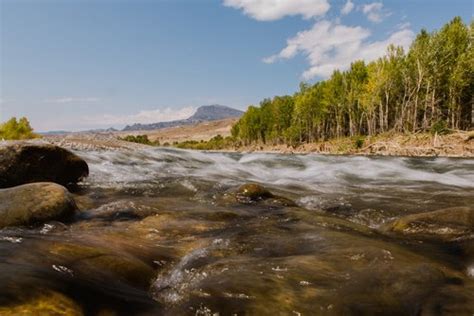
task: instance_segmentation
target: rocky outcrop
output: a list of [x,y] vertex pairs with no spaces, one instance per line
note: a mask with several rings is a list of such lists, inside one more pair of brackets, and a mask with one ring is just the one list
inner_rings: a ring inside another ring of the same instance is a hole
[[88,166],[86,162],[78,156],[67,150],[60,147],[47,144],[43,144],[24,142],[14,142],[4,145],[0,145],[0,188],[5,188],[33,182],[54,182],[62,185],[66,185],[72,183],[76,183],[88,175]]
[[5,189],[0,189],[0,227],[36,224],[51,220],[63,219],[72,215],[76,209],[76,205],[66,188],[54,183],[32,183]]
[[466,207],[454,207],[430,212],[408,215],[386,225],[385,230],[390,233],[403,236],[422,240],[426,240],[446,242],[461,240],[466,238],[470,238],[474,232],[474,208]]

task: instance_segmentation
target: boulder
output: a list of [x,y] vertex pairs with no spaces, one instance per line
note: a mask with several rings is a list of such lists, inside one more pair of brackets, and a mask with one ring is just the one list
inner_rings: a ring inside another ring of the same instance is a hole
[[241,185],[234,193],[229,196],[227,196],[227,200],[234,200],[239,203],[246,204],[260,203],[260,204],[271,207],[292,207],[297,205],[294,202],[284,197],[278,196],[273,194],[268,190],[264,187],[260,185],[251,183],[246,183],[248,184]]
[[36,224],[51,220],[60,220],[72,215],[77,208],[74,201],[65,187],[54,183],[39,183],[27,184],[6,189],[0,189],[0,228],[7,226],[27,225]]
[[5,188],[33,182],[54,182],[62,185],[66,185],[72,183],[76,183],[88,175],[88,166],[86,162],[78,156],[67,150],[60,147],[47,144],[37,144],[25,142],[13,142],[6,145],[0,146],[0,188]]
[[471,237],[474,231],[474,208],[466,207],[453,207],[434,211],[408,215],[387,224],[384,228],[387,232],[423,240],[447,242],[454,241],[458,241]]
[[257,184],[248,183],[241,186],[237,189],[236,194],[238,198],[244,199],[248,199],[252,201],[256,201],[273,197],[272,193],[262,186]]

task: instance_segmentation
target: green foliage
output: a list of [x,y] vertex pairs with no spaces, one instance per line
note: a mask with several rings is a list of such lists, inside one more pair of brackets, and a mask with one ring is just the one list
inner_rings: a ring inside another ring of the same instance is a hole
[[355,136],[354,143],[354,147],[357,149],[361,149],[363,146],[365,142],[365,137],[361,136],[357,136],[356,138]]
[[[345,71],[335,70],[329,79],[312,84],[304,83],[300,84],[300,90],[292,96],[277,96],[272,99],[264,99],[259,106],[251,106],[232,129],[232,137],[246,145],[254,143],[290,144],[294,146],[302,143],[356,135],[369,136],[387,132],[413,133],[419,131],[432,131],[443,134],[449,129],[469,129],[471,124],[474,83],[474,21],[469,25],[464,24],[461,18],[457,17],[438,30],[429,34],[425,29],[420,32],[406,53],[402,47],[388,46],[386,55],[367,64],[362,61],[354,61],[349,69]],[[362,146],[364,141],[356,140],[355,147]]]
[[147,135],[128,135],[126,136],[118,139],[130,142],[138,143],[147,145],[158,146],[160,145],[159,141],[157,141],[153,142],[149,140]]
[[27,118],[23,117],[18,120],[14,117],[2,124],[0,124],[0,139],[11,140],[19,140],[30,139],[40,137],[34,133],[32,128]]
[[176,147],[184,149],[208,150],[220,150],[228,148],[237,145],[237,144],[234,138],[230,136],[225,138],[220,135],[218,135],[207,141],[202,140],[198,141],[190,140],[192,141],[186,141],[179,143],[175,144]]
[[439,120],[431,126],[430,131],[430,133],[434,135],[434,134],[443,135],[449,134],[450,131],[445,121]]

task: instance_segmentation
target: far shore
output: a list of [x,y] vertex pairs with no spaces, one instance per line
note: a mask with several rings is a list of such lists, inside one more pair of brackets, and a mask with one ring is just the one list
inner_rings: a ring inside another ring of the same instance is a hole
[[357,146],[355,138],[347,137],[343,138],[311,143],[307,143],[297,146],[282,144],[277,145],[267,144],[250,145],[226,149],[221,151],[234,152],[259,152],[293,154],[304,154],[313,153],[327,155],[346,155],[369,156],[399,156],[422,157],[451,157],[474,158],[474,132],[457,131],[447,135],[433,135],[428,133],[410,134],[386,134],[362,138],[363,142]]
[[[275,145],[271,144],[255,144],[244,146],[237,146],[207,151],[248,153],[252,152],[273,153],[290,154],[306,154],[311,153],[327,155],[387,156],[432,157],[451,157],[474,158],[474,132],[458,131],[447,135],[433,135],[428,133],[408,134],[386,134],[363,138],[349,137],[313,143],[307,143],[297,146],[292,146],[284,144]],[[84,134],[77,134],[61,135],[45,137],[37,141],[44,141],[70,149],[83,150],[114,150],[144,148],[150,148],[150,146],[123,141],[118,139],[119,135],[115,133],[88,133]],[[172,144],[163,148],[173,148]]]

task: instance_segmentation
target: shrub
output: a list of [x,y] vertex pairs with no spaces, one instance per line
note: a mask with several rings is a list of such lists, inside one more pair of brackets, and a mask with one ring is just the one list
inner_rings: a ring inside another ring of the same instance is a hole
[[0,125],[0,139],[11,140],[19,140],[36,138],[40,137],[34,133],[32,128],[27,118],[23,117],[18,120],[14,117],[6,122]]
[[354,147],[357,149],[361,149],[363,146],[365,142],[365,137],[361,136],[359,136],[355,138],[354,143]]
[[151,145],[158,146],[160,145],[159,141],[157,141],[153,142],[149,140],[147,135],[135,135],[137,136],[132,135],[128,135],[122,138],[119,137],[120,140],[122,140],[130,142],[138,143],[147,145]]
[[218,135],[207,141],[202,140],[198,142],[198,141],[194,140],[184,141],[180,143],[175,144],[176,147],[184,149],[209,150],[220,150],[233,147],[236,142],[235,138],[231,136],[225,137]]
[[433,134],[444,135],[449,134],[450,131],[445,120],[439,120],[431,126],[430,130],[431,134]]

